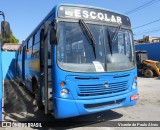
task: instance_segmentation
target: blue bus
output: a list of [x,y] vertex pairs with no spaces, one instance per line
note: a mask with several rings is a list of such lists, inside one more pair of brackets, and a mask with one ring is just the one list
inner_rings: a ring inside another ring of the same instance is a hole
[[127,16],[111,11],[95,7],[77,5],[61,4],[54,7],[51,11],[34,30],[23,42],[16,55],[17,59],[17,76],[30,92],[34,94],[36,104],[39,108],[44,107],[45,113],[52,113],[56,119],[78,116],[117,108],[135,105],[139,96],[137,86],[137,72],[134,48],[134,43],[130,20]]

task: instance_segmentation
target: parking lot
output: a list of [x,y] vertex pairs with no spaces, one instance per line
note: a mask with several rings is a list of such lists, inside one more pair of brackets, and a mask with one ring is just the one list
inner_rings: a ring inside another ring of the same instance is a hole
[[[147,78],[139,77],[138,79],[140,99],[138,101],[137,105],[133,106],[134,107],[122,108],[116,109],[98,113],[94,114],[71,118],[63,120],[60,120],[60,124],[63,123],[61,124],[67,123],[67,128],[70,129],[79,129],[83,127],[83,129],[90,127],[94,127],[94,129],[100,129],[101,126],[103,129],[107,129],[105,126],[108,121],[160,121],[160,79],[158,78]],[[38,110],[34,103],[34,101],[33,97],[23,86],[19,86],[18,82],[15,80],[11,80],[13,81],[5,81],[4,92],[4,102],[3,119],[6,121],[51,121],[56,122],[56,121],[52,115],[45,115],[43,111],[42,110]],[[69,123],[75,121],[74,125]],[[115,128],[118,129],[120,128]]]

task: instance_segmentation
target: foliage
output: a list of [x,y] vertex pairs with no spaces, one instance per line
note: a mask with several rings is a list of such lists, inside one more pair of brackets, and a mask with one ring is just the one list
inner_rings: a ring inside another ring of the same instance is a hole
[[11,31],[10,38],[4,38],[6,39],[2,38],[2,42],[5,43],[13,43],[18,44],[19,42],[19,40],[14,36],[12,32]]

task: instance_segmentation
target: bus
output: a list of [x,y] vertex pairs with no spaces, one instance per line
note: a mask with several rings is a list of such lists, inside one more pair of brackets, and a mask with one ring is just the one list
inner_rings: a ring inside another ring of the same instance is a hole
[[66,118],[99,112],[122,107],[126,107],[135,105],[139,96],[137,85],[137,73],[133,35],[131,28],[131,23],[129,17],[126,16],[119,13],[95,7],[79,5],[59,4],[52,9],[50,13],[46,16],[21,45],[16,55],[17,59],[17,76],[30,92],[33,93],[38,108],[44,108],[45,114],[52,113],[56,119]]

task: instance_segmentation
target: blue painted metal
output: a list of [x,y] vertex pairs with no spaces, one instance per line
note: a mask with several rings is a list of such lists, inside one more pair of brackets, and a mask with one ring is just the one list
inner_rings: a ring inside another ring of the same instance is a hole
[[[135,68],[125,71],[118,72],[94,73],[82,73],[68,72],[63,70],[59,68],[57,64],[56,53],[56,47],[52,45],[52,52],[54,53],[52,56],[52,64],[53,62],[51,76],[52,84],[52,98],[55,118],[66,118],[80,115],[89,114],[97,112],[121,107],[125,107],[135,105],[137,101],[130,101],[130,96],[134,95],[138,93],[138,89],[132,89],[133,82],[135,77],[137,77],[137,69]],[[25,53],[26,58],[25,59],[25,80],[22,79],[22,53],[23,47],[27,45],[27,41],[35,34],[41,30],[39,29],[43,29],[43,23],[48,20],[49,21],[53,21],[53,19],[57,17],[57,10],[60,5],[57,5],[37,27],[29,36],[22,46],[20,47],[17,58],[18,61],[17,70],[22,81],[32,93],[32,88],[31,79],[35,76],[39,82],[40,80],[40,70],[36,69],[38,64],[40,60],[39,58],[34,58],[29,54],[29,48]],[[60,92],[64,88],[69,90],[68,96],[64,98],[61,97]],[[65,82],[65,86],[63,88],[59,85],[63,81]],[[104,85],[106,82],[110,84],[108,88],[104,88]],[[87,76],[88,80],[82,80],[86,78]],[[82,77],[78,79],[76,77]],[[114,78],[118,76],[120,78]]]
[[136,51],[141,50],[146,50],[148,54],[149,59],[157,61],[160,61],[160,43],[145,43],[147,44],[143,44],[135,45],[135,47]]
[[[54,84],[53,91],[53,97],[55,113],[55,118],[63,118],[82,115],[89,114],[101,111],[118,108],[121,107],[126,107],[130,106],[135,105],[137,101],[130,101],[130,97],[138,93],[138,89],[133,90],[132,87],[131,87],[134,81],[134,77],[138,76],[135,69],[129,71],[108,73],[102,73],[96,74],[90,73],[86,74],[82,73],[78,73],[66,72],[55,66],[54,70],[55,76],[56,77],[53,77]],[[62,98],[58,92],[59,92],[64,88],[69,89],[70,93],[66,98]],[[105,89],[104,86],[102,88],[101,86],[108,81],[109,85],[108,89]],[[59,86],[60,82],[63,82],[61,81],[65,81],[66,84],[63,88]],[[110,102],[119,101],[117,100],[122,100],[124,101],[118,103],[114,103],[109,105],[107,104]],[[80,91],[80,86],[85,86],[85,90],[83,87],[81,91],[83,90],[83,94],[81,96]],[[118,78],[113,78],[118,75],[120,76],[124,75],[128,75],[129,76]],[[87,77],[90,77],[90,80],[82,80]],[[115,93],[109,93],[111,89],[114,90]],[[90,105],[94,107],[92,107],[88,108],[84,106]],[[82,79],[80,80],[75,78],[77,77],[81,77]],[[106,103],[107,105],[100,105],[101,103],[105,104]]]
[[[14,63],[15,57],[15,52],[2,52],[0,48],[0,122],[2,119],[2,103],[3,87],[3,80],[6,80],[15,78],[15,69],[14,65],[15,67],[15,61]],[[1,47],[1,43],[0,41],[0,45]]]
[[[135,91],[121,95],[116,96],[109,98],[94,99],[84,100],[73,100],[58,98],[55,97],[54,100],[55,105],[53,106],[57,107],[55,109],[55,117],[58,118],[63,118],[76,116],[89,114],[108,110],[122,107],[126,107],[130,106],[135,105],[137,101],[130,101],[130,96],[137,94],[137,91]],[[114,103],[110,105],[99,106],[92,108],[85,108],[84,105],[87,104],[97,104],[110,102],[119,101],[117,100],[122,100],[122,102],[116,104]]]
[[3,87],[2,76],[2,62],[1,49],[1,39],[0,42],[0,121],[2,121],[2,94],[3,90],[2,85]]
[[3,58],[2,67],[3,73],[2,71],[3,75],[3,79],[6,80],[14,79],[16,77],[15,70],[15,52],[2,52],[2,60]]

